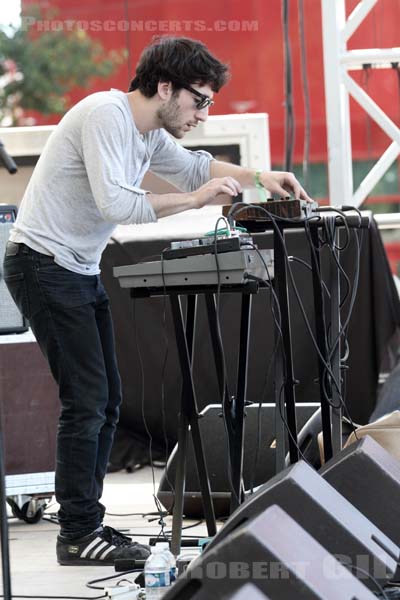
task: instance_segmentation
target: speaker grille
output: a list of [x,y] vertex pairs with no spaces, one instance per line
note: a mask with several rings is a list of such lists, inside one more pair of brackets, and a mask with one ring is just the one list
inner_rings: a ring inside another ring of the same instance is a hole
[[28,328],[25,320],[20,313],[11,296],[4,281],[3,268],[3,259],[5,252],[7,242],[9,238],[10,231],[15,220],[16,208],[6,205],[0,206],[0,295],[0,334],[25,332]]

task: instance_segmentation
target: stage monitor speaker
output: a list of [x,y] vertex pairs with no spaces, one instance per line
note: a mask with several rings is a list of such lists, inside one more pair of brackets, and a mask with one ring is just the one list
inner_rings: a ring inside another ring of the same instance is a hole
[[[400,462],[397,460],[370,436],[366,436],[343,450],[324,465],[320,472],[323,478],[327,481],[396,544],[400,546],[400,521],[398,517],[400,502]],[[396,581],[400,581],[400,570],[398,570],[394,577]]]
[[236,529],[227,537],[208,551],[199,556],[179,578],[165,596],[163,600],[221,600],[227,598],[235,598],[243,584],[250,583],[271,600],[372,600],[377,597],[372,594],[363,583],[353,575],[334,557],[293,519],[278,506],[274,505],[268,508],[255,518]]
[[27,322],[22,316],[14,302],[6,286],[3,275],[3,260],[8,239],[11,228],[16,219],[17,207],[12,205],[0,204],[0,334],[20,333],[28,330]]
[[[211,404],[204,408],[199,421],[199,425],[203,441],[213,501],[216,517],[228,516],[230,512],[231,489],[228,472],[228,450],[227,437],[222,416],[221,404]],[[259,416],[259,404],[253,404],[246,407],[243,471],[244,486],[246,490],[264,483],[275,475],[275,403],[266,403],[261,405],[260,413],[261,435],[256,472],[255,465]],[[187,517],[204,518],[203,507],[193,445],[190,438],[188,445],[184,502],[184,513]],[[159,486],[157,496],[168,511],[172,509],[174,497],[173,487],[175,483],[177,452],[176,445],[170,456]],[[296,407],[297,425],[300,432],[303,428],[319,408],[319,403],[297,403]],[[301,448],[310,460],[319,460],[317,438],[303,435]]]
[[224,600],[271,600],[271,596],[267,596],[252,583],[246,583],[238,589],[239,590],[232,593],[228,593],[225,597],[224,595]]
[[395,573],[400,554],[400,548],[342,496],[312,468],[302,460],[287,469],[262,486],[237,509],[207,547],[205,553],[211,551],[218,543],[232,534],[236,528],[257,516],[270,506],[275,504],[279,506],[333,555],[341,555],[350,569],[361,568],[371,574],[376,580],[384,582]]

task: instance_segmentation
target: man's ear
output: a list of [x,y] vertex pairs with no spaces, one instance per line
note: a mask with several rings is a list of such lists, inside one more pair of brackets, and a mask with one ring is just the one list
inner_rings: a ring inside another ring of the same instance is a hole
[[158,84],[158,89],[157,87],[158,94],[162,100],[167,101],[168,101],[172,94],[172,86],[171,82],[161,82],[161,80]]

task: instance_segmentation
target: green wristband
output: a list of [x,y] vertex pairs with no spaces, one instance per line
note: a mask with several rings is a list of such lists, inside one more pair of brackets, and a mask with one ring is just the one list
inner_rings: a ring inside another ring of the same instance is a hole
[[254,182],[255,186],[257,189],[260,201],[264,203],[267,199],[267,194],[266,189],[260,179],[261,171],[256,171],[254,177]]
[[265,189],[263,184],[262,183],[260,179],[261,171],[256,171],[254,177],[255,186],[258,187],[264,188]]

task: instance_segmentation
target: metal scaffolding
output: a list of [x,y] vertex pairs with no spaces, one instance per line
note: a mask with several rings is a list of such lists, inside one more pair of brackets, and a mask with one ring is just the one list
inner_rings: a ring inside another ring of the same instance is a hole
[[[329,194],[331,205],[347,204],[359,207],[400,153],[400,129],[376,103],[355,81],[349,74],[349,71],[362,68],[366,64],[392,69],[392,63],[400,63],[400,48],[378,49],[347,50],[347,42],[379,0],[361,0],[346,20],[345,11],[345,0],[322,0],[322,14],[325,84],[327,132],[328,144]],[[357,190],[353,190],[352,155],[350,125],[349,94],[383,130],[392,141],[382,155],[364,178]]]

